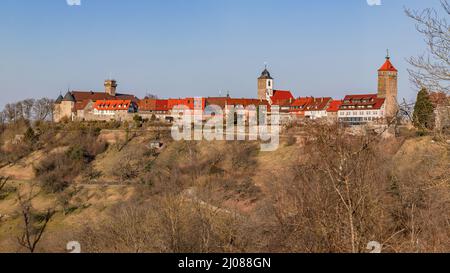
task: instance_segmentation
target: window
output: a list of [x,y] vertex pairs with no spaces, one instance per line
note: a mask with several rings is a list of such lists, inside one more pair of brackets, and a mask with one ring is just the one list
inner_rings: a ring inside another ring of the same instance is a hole
[[271,87],[271,81],[268,81],[268,87]]

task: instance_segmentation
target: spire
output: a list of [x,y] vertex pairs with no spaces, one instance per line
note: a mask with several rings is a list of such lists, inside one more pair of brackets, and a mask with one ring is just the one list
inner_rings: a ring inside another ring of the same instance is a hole
[[55,104],[60,104],[62,102],[63,98],[62,94],[60,92],[60,94],[56,100],[55,99]]
[[389,50],[387,50],[386,60],[382,67],[377,71],[381,72],[386,71],[396,72],[398,71],[393,65],[390,60]]
[[68,101],[75,102],[75,99],[71,92],[67,92],[62,101]]
[[261,79],[273,79],[270,74],[270,73],[267,68],[267,63],[265,63],[265,68],[261,74],[262,75],[258,78]]

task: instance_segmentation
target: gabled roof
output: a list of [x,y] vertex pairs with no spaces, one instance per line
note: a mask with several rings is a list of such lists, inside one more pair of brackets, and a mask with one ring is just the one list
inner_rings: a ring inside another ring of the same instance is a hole
[[378,71],[382,72],[383,71],[389,71],[396,72],[398,71],[393,65],[390,61],[390,59],[391,58],[387,57],[385,63],[383,65]]
[[290,112],[302,113],[304,114],[305,109],[306,111],[306,106],[315,99],[312,97],[301,97],[297,99],[296,99],[292,102]]
[[291,92],[292,91],[282,90],[274,90],[273,92],[273,96],[271,97],[272,105],[276,105],[283,106],[291,105],[295,98],[294,97]]
[[306,110],[309,111],[321,111],[326,110],[329,104],[332,100],[332,98],[330,97],[324,97],[322,98],[315,98],[306,105]]
[[92,101],[94,102],[98,100],[130,100],[137,103],[138,99],[133,95],[125,94],[116,94],[116,96],[112,96],[104,92],[82,91],[73,91],[71,92],[73,99],[74,97],[75,105],[75,110],[80,110],[84,109],[89,102]]
[[168,111],[168,100],[160,99],[142,99],[144,100],[139,100],[138,104],[140,112],[141,111]]
[[274,90],[273,93],[272,100],[281,100],[290,99],[294,99],[294,97],[291,92],[292,91],[286,90]]
[[261,74],[261,76],[257,79],[273,79],[270,74],[270,73],[267,69],[267,67]]
[[[192,98],[181,98],[175,99],[169,98],[168,101],[168,107],[171,111],[174,107],[179,106],[181,106],[182,105],[187,107],[192,110],[194,110],[195,106],[195,100],[196,102],[197,98],[190,97]],[[202,97],[202,109],[204,104],[204,99]]]
[[227,105],[237,106],[241,106],[246,107],[250,105],[258,106],[260,105],[264,105],[268,106],[268,102],[264,100],[254,99],[239,98],[221,97],[210,97],[205,99],[206,101],[206,105],[216,105],[222,108],[223,109]]
[[360,100],[364,100],[364,99],[368,100],[373,99],[375,99],[379,96],[376,94],[359,94],[355,95],[346,95],[344,99],[344,104],[345,102],[345,101]]
[[112,96],[107,93],[103,92],[83,91],[73,91],[71,92],[74,97],[76,101],[89,100],[95,101],[98,100],[130,100],[137,101],[137,99],[134,95],[124,94],[120,94],[118,93],[114,96]]
[[385,101],[385,99],[384,98],[380,98],[375,94],[366,94],[364,95],[349,95],[345,96],[344,100],[340,106],[340,110],[349,110],[368,109],[372,109],[376,110],[380,109],[383,105]]
[[61,94],[60,94],[56,100],[55,99],[55,104],[60,104],[64,98],[63,98]]
[[121,110],[123,111],[127,111],[132,103],[132,101],[130,100],[99,100],[94,103],[94,109],[101,110],[117,111]]
[[75,99],[71,92],[67,92],[62,101],[66,101],[75,102]]

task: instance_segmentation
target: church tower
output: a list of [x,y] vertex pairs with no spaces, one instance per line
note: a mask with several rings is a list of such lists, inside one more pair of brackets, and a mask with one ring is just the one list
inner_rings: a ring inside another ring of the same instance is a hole
[[397,100],[398,94],[398,70],[394,67],[390,61],[390,57],[388,52],[385,63],[383,65],[378,71],[378,98],[385,98],[386,111],[385,116],[388,117],[392,117],[396,115],[398,108],[398,104]]
[[263,100],[269,100],[273,95],[273,79],[270,74],[266,67],[259,78],[258,79],[258,99]]

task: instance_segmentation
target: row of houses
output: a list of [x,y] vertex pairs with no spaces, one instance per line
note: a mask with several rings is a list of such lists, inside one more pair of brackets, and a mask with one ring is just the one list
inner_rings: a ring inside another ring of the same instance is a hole
[[186,98],[166,99],[148,98],[138,99],[135,95],[116,93],[117,85],[116,80],[105,80],[105,92],[81,91],[68,91],[64,97],[60,95],[56,101],[54,117],[56,122],[66,119],[73,120],[129,120],[136,114],[144,116],[155,116],[162,120],[173,118],[175,108],[181,106],[191,110],[199,109],[203,111],[210,106],[215,105],[226,111],[232,107],[242,106],[245,108],[251,105],[257,107],[262,106],[266,107],[269,114],[273,106],[278,106],[282,120],[301,119],[301,118],[314,120],[325,119],[332,121],[337,121],[355,125],[376,122],[382,122],[388,115],[393,115],[397,106],[397,71],[390,61],[389,55],[384,64],[378,71],[378,93],[368,94],[347,95],[342,99],[337,100],[330,97],[295,97],[290,90],[274,90],[274,81],[266,67],[258,79],[258,98],[233,98],[229,96],[200,98],[190,97]]

